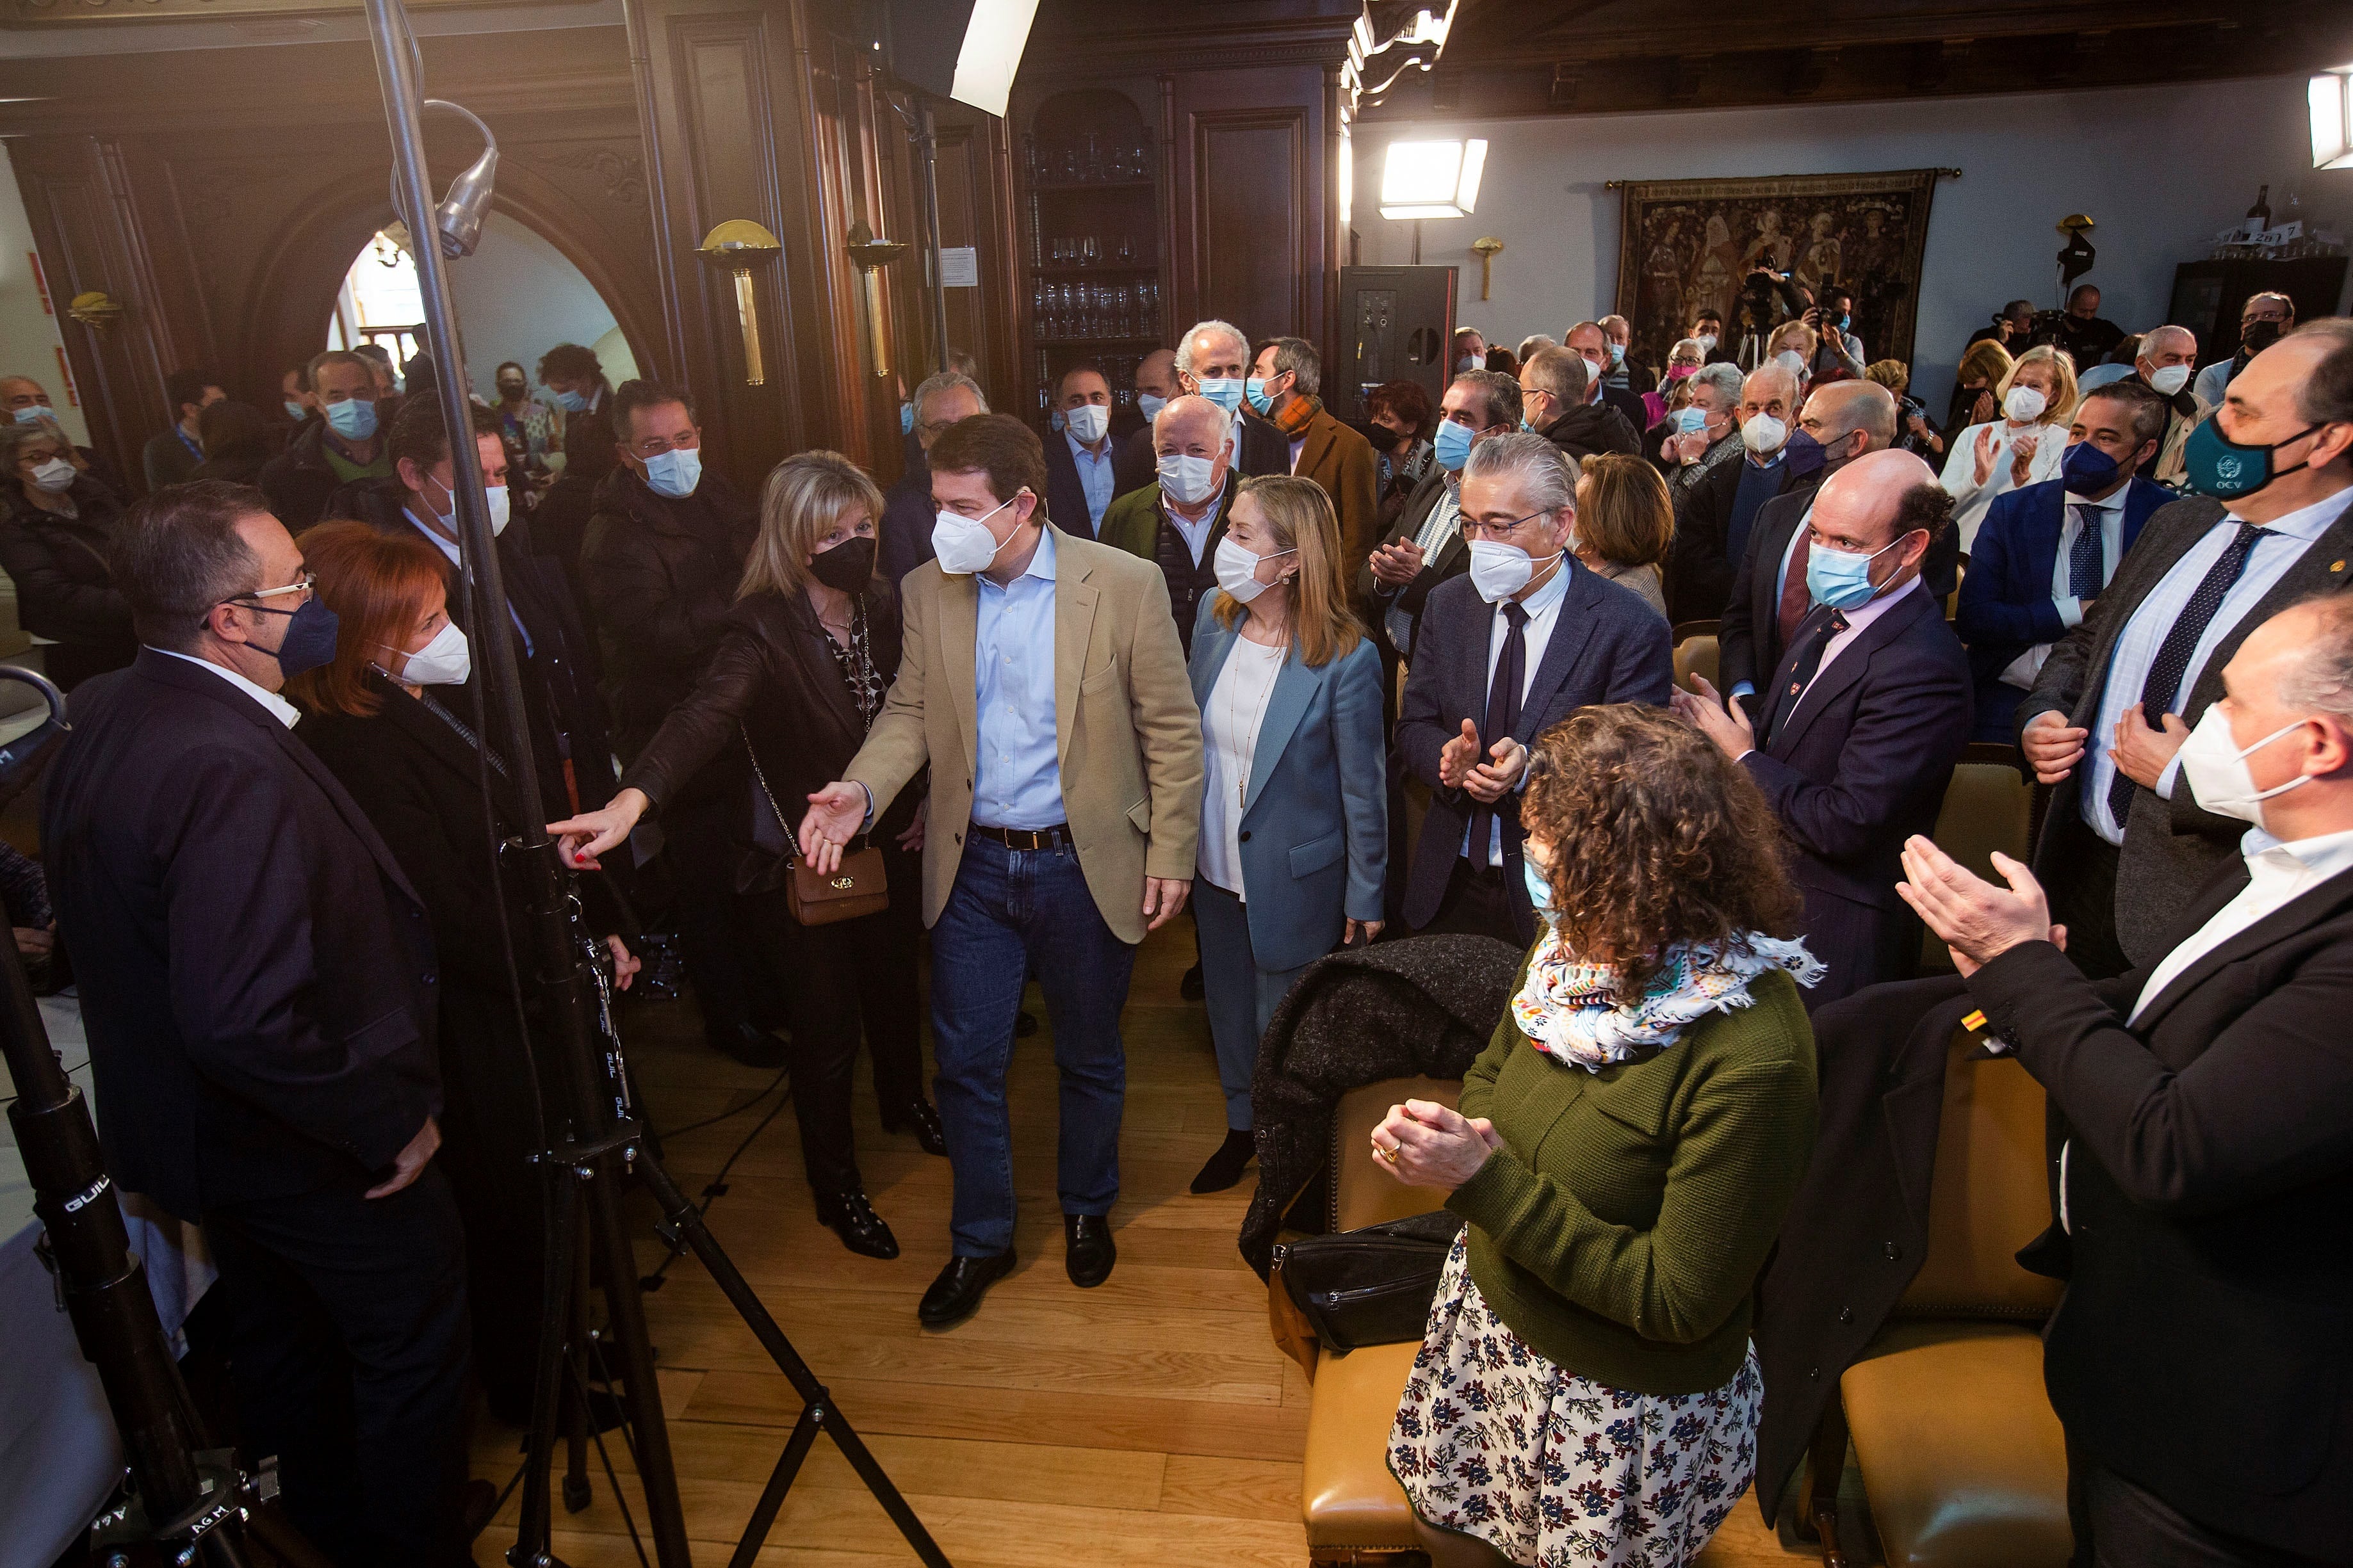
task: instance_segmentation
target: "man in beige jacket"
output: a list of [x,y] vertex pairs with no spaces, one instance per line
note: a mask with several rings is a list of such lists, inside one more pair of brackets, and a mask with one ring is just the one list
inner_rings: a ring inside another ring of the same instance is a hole
[[1025,976],[1034,969],[1044,988],[1060,1079],[1060,1186],[1071,1279],[1083,1288],[1102,1283],[1116,1258],[1107,1217],[1114,1199],[1125,1068],[1119,1028],[1136,943],[1183,909],[1195,868],[1203,763],[1201,730],[1161,572],[1151,563],[1055,529],[1045,513],[1046,469],[1038,437],[1014,417],[989,414],[959,421],[930,448],[936,557],[905,577],[903,658],[884,708],[842,779],[814,794],[799,836],[811,866],[829,872],[845,845],[928,764],[931,783],[923,859],[923,916],[933,933],[932,983],[938,1100],[955,1179],[952,1258],[918,1308],[925,1325],[944,1328],[974,1312],[990,1283],[1012,1270],[1015,1208],[1006,1082]]

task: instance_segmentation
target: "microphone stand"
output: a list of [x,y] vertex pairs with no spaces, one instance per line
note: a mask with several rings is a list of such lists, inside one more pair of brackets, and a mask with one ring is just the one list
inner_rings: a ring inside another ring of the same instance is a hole
[[[477,638],[522,821],[501,855],[526,891],[539,1040],[561,1088],[544,1090],[543,1114],[555,1145],[536,1158],[551,1186],[544,1308],[517,1542],[506,1558],[512,1568],[562,1568],[552,1550],[551,1472],[567,1355],[580,1219],[602,1279],[609,1319],[603,1339],[616,1347],[636,1461],[660,1568],[692,1568],[668,1432],[656,1383],[635,1261],[619,1208],[622,1183],[633,1168],[662,1211],[661,1235],[691,1249],[804,1401],[804,1407],[731,1561],[735,1568],[750,1568],[818,1432],[827,1431],[927,1568],[950,1568],[950,1563],[674,1182],[642,1142],[644,1129],[628,1115],[624,1068],[567,866],[548,833],[512,639],[492,634]],[[489,515],[444,258],[440,216],[430,192],[421,121],[420,58],[401,0],[365,0],[368,26],[395,156],[395,189],[410,233],[450,452],[460,553],[478,595],[476,626],[501,626],[508,604]],[[488,199],[486,182],[470,197]]]

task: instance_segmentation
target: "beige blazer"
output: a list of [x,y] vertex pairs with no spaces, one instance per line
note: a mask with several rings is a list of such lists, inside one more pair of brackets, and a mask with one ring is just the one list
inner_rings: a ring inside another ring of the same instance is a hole
[[[1201,724],[1163,575],[1155,563],[1055,530],[1055,727],[1061,790],[1069,825],[1086,879],[1106,924],[1123,942],[1141,942],[1147,924],[1142,911],[1146,876],[1190,881],[1195,872],[1204,764]],[[978,593],[976,580],[925,561],[902,581],[904,634],[902,662],[886,703],[844,776],[870,790],[878,816],[927,763],[932,770],[923,866],[923,920],[935,924],[954,885],[971,820],[976,726],[976,646]]]

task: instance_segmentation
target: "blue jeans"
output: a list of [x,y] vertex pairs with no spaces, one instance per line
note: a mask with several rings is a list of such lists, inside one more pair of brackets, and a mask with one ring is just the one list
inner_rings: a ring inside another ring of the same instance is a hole
[[937,1107],[944,1125],[953,1174],[952,1237],[955,1256],[990,1256],[1013,1244],[1016,1206],[1006,1085],[1026,974],[1034,967],[1045,994],[1060,1083],[1058,1185],[1064,1213],[1107,1215],[1118,1192],[1117,1146],[1124,1102],[1124,1060],[1119,1028],[1136,950],[1113,934],[1097,908],[1072,847],[1019,851],[976,834],[967,835],[955,883],[933,930],[933,994]]

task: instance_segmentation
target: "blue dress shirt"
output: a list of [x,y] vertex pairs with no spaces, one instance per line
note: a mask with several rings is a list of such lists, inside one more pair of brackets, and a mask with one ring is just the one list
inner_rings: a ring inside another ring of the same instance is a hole
[[[2079,793],[2084,821],[2109,843],[2122,845],[2125,829],[2109,810],[2108,793],[2116,770],[2110,752],[2116,726],[2126,709],[2140,700],[2150,668],[2165,637],[2236,533],[2241,520],[2226,513],[2180,556],[2131,616],[2114,647],[2098,714],[2085,742],[2085,772]],[[2195,689],[2214,649],[2353,501],[2353,490],[2343,490],[2265,525],[2267,531],[2250,552],[2243,569],[2196,646],[2168,710],[2179,712],[2185,695]],[[2169,800],[2179,768],[2178,759],[2160,775],[2157,794]]]
[[1066,429],[1062,432],[1071,450],[1088,509],[1090,527],[1098,531],[1114,491],[1113,465],[1118,444],[1106,437],[1100,458],[1080,441],[1072,431]]
[[[1522,632],[1525,653],[1521,697],[1525,703],[1554,634],[1572,574],[1567,560],[1563,560],[1549,580],[1520,604],[1529,618]],[[1502,603],[1489,605],[1488,688],[1492,686],[1511,628]],[[1504,861],[1500,816],[1491,817],[1491,831],[1485,865],[1499,868]],[[1472,856],[1471,829],[1466,827],[1460,853],[1466,858]],[[1524,792],[1527,779],[1525,770],[1515,789]],[[1484,729],[1484,708],[1472,718]],[[1488,763],[1493,759],[1482,752],[1477,762]],[[1503,737],[1482,737],[1490,746]]]
[[982,826],[1024,830],[1052,827],[1067,821],[1059,771],[1055,685],[1056,555],[1053,532],[1046,530],[1024,574],[1002,588],[983,573],[976,577],[978,597],[975,649],[976,751],[972,820]]

